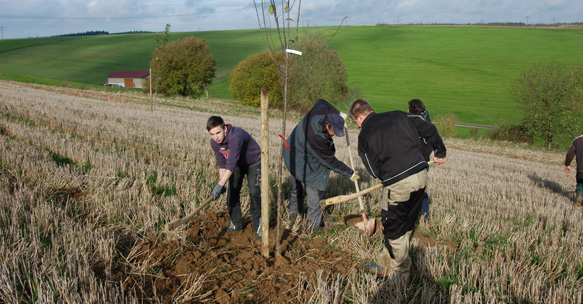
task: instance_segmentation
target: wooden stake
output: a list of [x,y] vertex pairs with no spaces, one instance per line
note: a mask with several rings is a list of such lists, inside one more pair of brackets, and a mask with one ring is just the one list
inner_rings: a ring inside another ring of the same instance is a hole
[[150,97],[151,111],[153,111],[153,107],[152,92],[152,72],[151,74],[152,69],[150,67],[149,71],[150,75],[149,80],[150,84],[149,88],[150,86]]
[[265,87],[261,89],[261,166],[261,217],[262,239],[262,255],[265,257],[269,257],[269,212],[270,208],[269,195],[269,155],[268,151],[269,147],[268,106],[268,91]]

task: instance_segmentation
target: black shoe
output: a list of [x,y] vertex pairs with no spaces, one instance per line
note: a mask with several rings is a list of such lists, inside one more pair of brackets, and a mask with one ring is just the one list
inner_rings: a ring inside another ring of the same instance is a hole
[[220,228],[220,232],[227,233],[237,233],[241,231],[241,228],[237,229],[237,227],[233,225],[228,225],[230,226]]
[[385,277],[388,275],[388,271],[385,270],[379,266],[375,263],[363,263],[363,268],[370,273],[374,274],[381,277]]

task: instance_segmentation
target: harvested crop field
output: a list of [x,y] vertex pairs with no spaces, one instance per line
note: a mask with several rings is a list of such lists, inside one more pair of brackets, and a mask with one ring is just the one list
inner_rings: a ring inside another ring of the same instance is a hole
[[[275,224],[280,122],[277,111],[271,112],[269,157],[271,198],[270,256],[264,258],[249,223],[241,234],[222,234],[218,228],[227,225],[225,197],[211,203],[188,224],[169,232],[164,229],[165,224],[190,213],[207,198],[219,177],[205,124],[209,115],[220,114],[227,122],[246,129],[256,140],[261,136],[258,113],[230,103],[168,99],[152,112],[147,97],[136,94],[109,96],[107,92],[53,88],[0,81],[0,273],[0,302],[137,303],[404,303],[582,303],[583,291],[583,210],[572,205],[575,177],[562,172],[563,152],[544,151],[513,144],[473,140],[447,139],[448,163],[430,168],[428,192],[432,198],[430,221],[420,223],[412,242],[411,255],[413,262],[411,281],[405,284],[381,278],[362,270],[361,263],[373,261],[383,245],[380,231],[369,238],[346,223],[349,216],[358,214],[358,204],[353,201],[326,208],[326,229],[311,234],[281,229],[282,257],[275,257]],[[355,192],[352,182],[333,174],[325,197]],[[364,197],[369,215],[377,216],[381,190],[377,190]],[[335,140],[338,158],[348,163],[347,145],[342,138]],[[357,161],[363,189],[377,184]],[[241,199],[244,217],[249,221],[249,201],[245,186]],[[288,181],[283,179],[284,198],[289,195]],[[298,120],[288,122],[288,134]],[[284,211],[283,226],[289,225]]]

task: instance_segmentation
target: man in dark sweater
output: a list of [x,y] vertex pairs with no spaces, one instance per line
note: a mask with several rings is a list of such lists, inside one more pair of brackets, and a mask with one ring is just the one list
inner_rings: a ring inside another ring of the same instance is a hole
[[290,149],[284,148],[283,153],[285,164],[291,174],[290,179],[292,190],[288,210],[288,214],[293,225],[299,215],[304,212],[303,202],[307,195],[308,214],[307,225],[309,230],[315,230],[323,226],[322,211],[318,202],[323,199],[330,175],[330,170],[353,181],[358,178],[354,170],[335,157],[335,147],[333,141],[333,136],[344,136],[344,118],[340,117],[340,112],[329,103],[320,98],[314,106],[302,119],[294,129],[286,141]]
[[378,264],[364,264],[367,269],[379,273],[397,275],[406,280],[409,276],[411,261],[409,255],[409,242],[418,219],[425,191],[428,165],[424,156],[418,138],[424,138],[434,149],[434,164],[445,164],[446,149],[441,138],[434,125],[416,115],[410,115],[401,111],[394,111],[377,114],[366,100],[358,99],[350,106],[350,116],[361,130],[358,141],[358,151],[364,165],[372,176],[381,180],[384,186],[388,188],[388,193],[381,203],[381,216],[385,245],[382,252],[378,258]]
[[229,216],[230,225],[222,229],[225,232],[233,232],[242,230],[242,218],[240,200],[240,193],[242,186],[244,176],[247,175],[251,207],[252,219],[254,228],[257,234],[257,240],[261,240],[261,194],[260,190],[261,174],[261,148],[248,132],[240,128],[234,127],[230,124],[226,125],[221,117],[217,116],[211,116],[207,122],[207,129],[211,136],[211,147],[215,154],[217,163],[219,168],[219,181],[210,195],[216,200],[225,192],[225,183],[229,181],[227,197],[227,208]]
[[576,180],[577,184],[576,189],[576,195],[575,204],[577,207],[581,207],[583,200],[583,135],[578,137],[573,141],[571,146],[567,153],[565,161],[565,172],[570,174],[570,164],[575,156],[577,165]]

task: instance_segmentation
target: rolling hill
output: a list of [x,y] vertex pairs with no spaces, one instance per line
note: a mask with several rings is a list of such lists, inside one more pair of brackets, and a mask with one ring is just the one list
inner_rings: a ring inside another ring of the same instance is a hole
[[[370,101],[377,111],[405,109],[407,100],[418,97],[425,102],[432,116],[451,112],[463,123],[486,125],[518,123],[521,117],[508,91],[511,83],[523,72],[537,63],[545,63],[555,60],[568,65],[582,65],[583,61],[579,51],[583,48],[583,31],[574,29],[460,26],[350,26],[339,29],[325,27],[309,28],[326,39],[334,36],[330,41],[330,47],[338,51],[344,62],[349,75],[349,86],[359,89],[360,96]],[[65,82],[101,86],[109,73],[120,70],[148,70],[151,51],[154,47],[156,34],[125,34],[101,36],[37,38],[0,40],[0,78],[23,81],[50,81],[54,84]],[[209,92],[211,97],[230,99],[229,86],[230,73],[237,63],[253,53],[263,51],[265,47],[258,30],[238,30],[230,31],[186,32],[170,33],[170,41],[193,35],[208,42],[217,61],[216,79]]]

